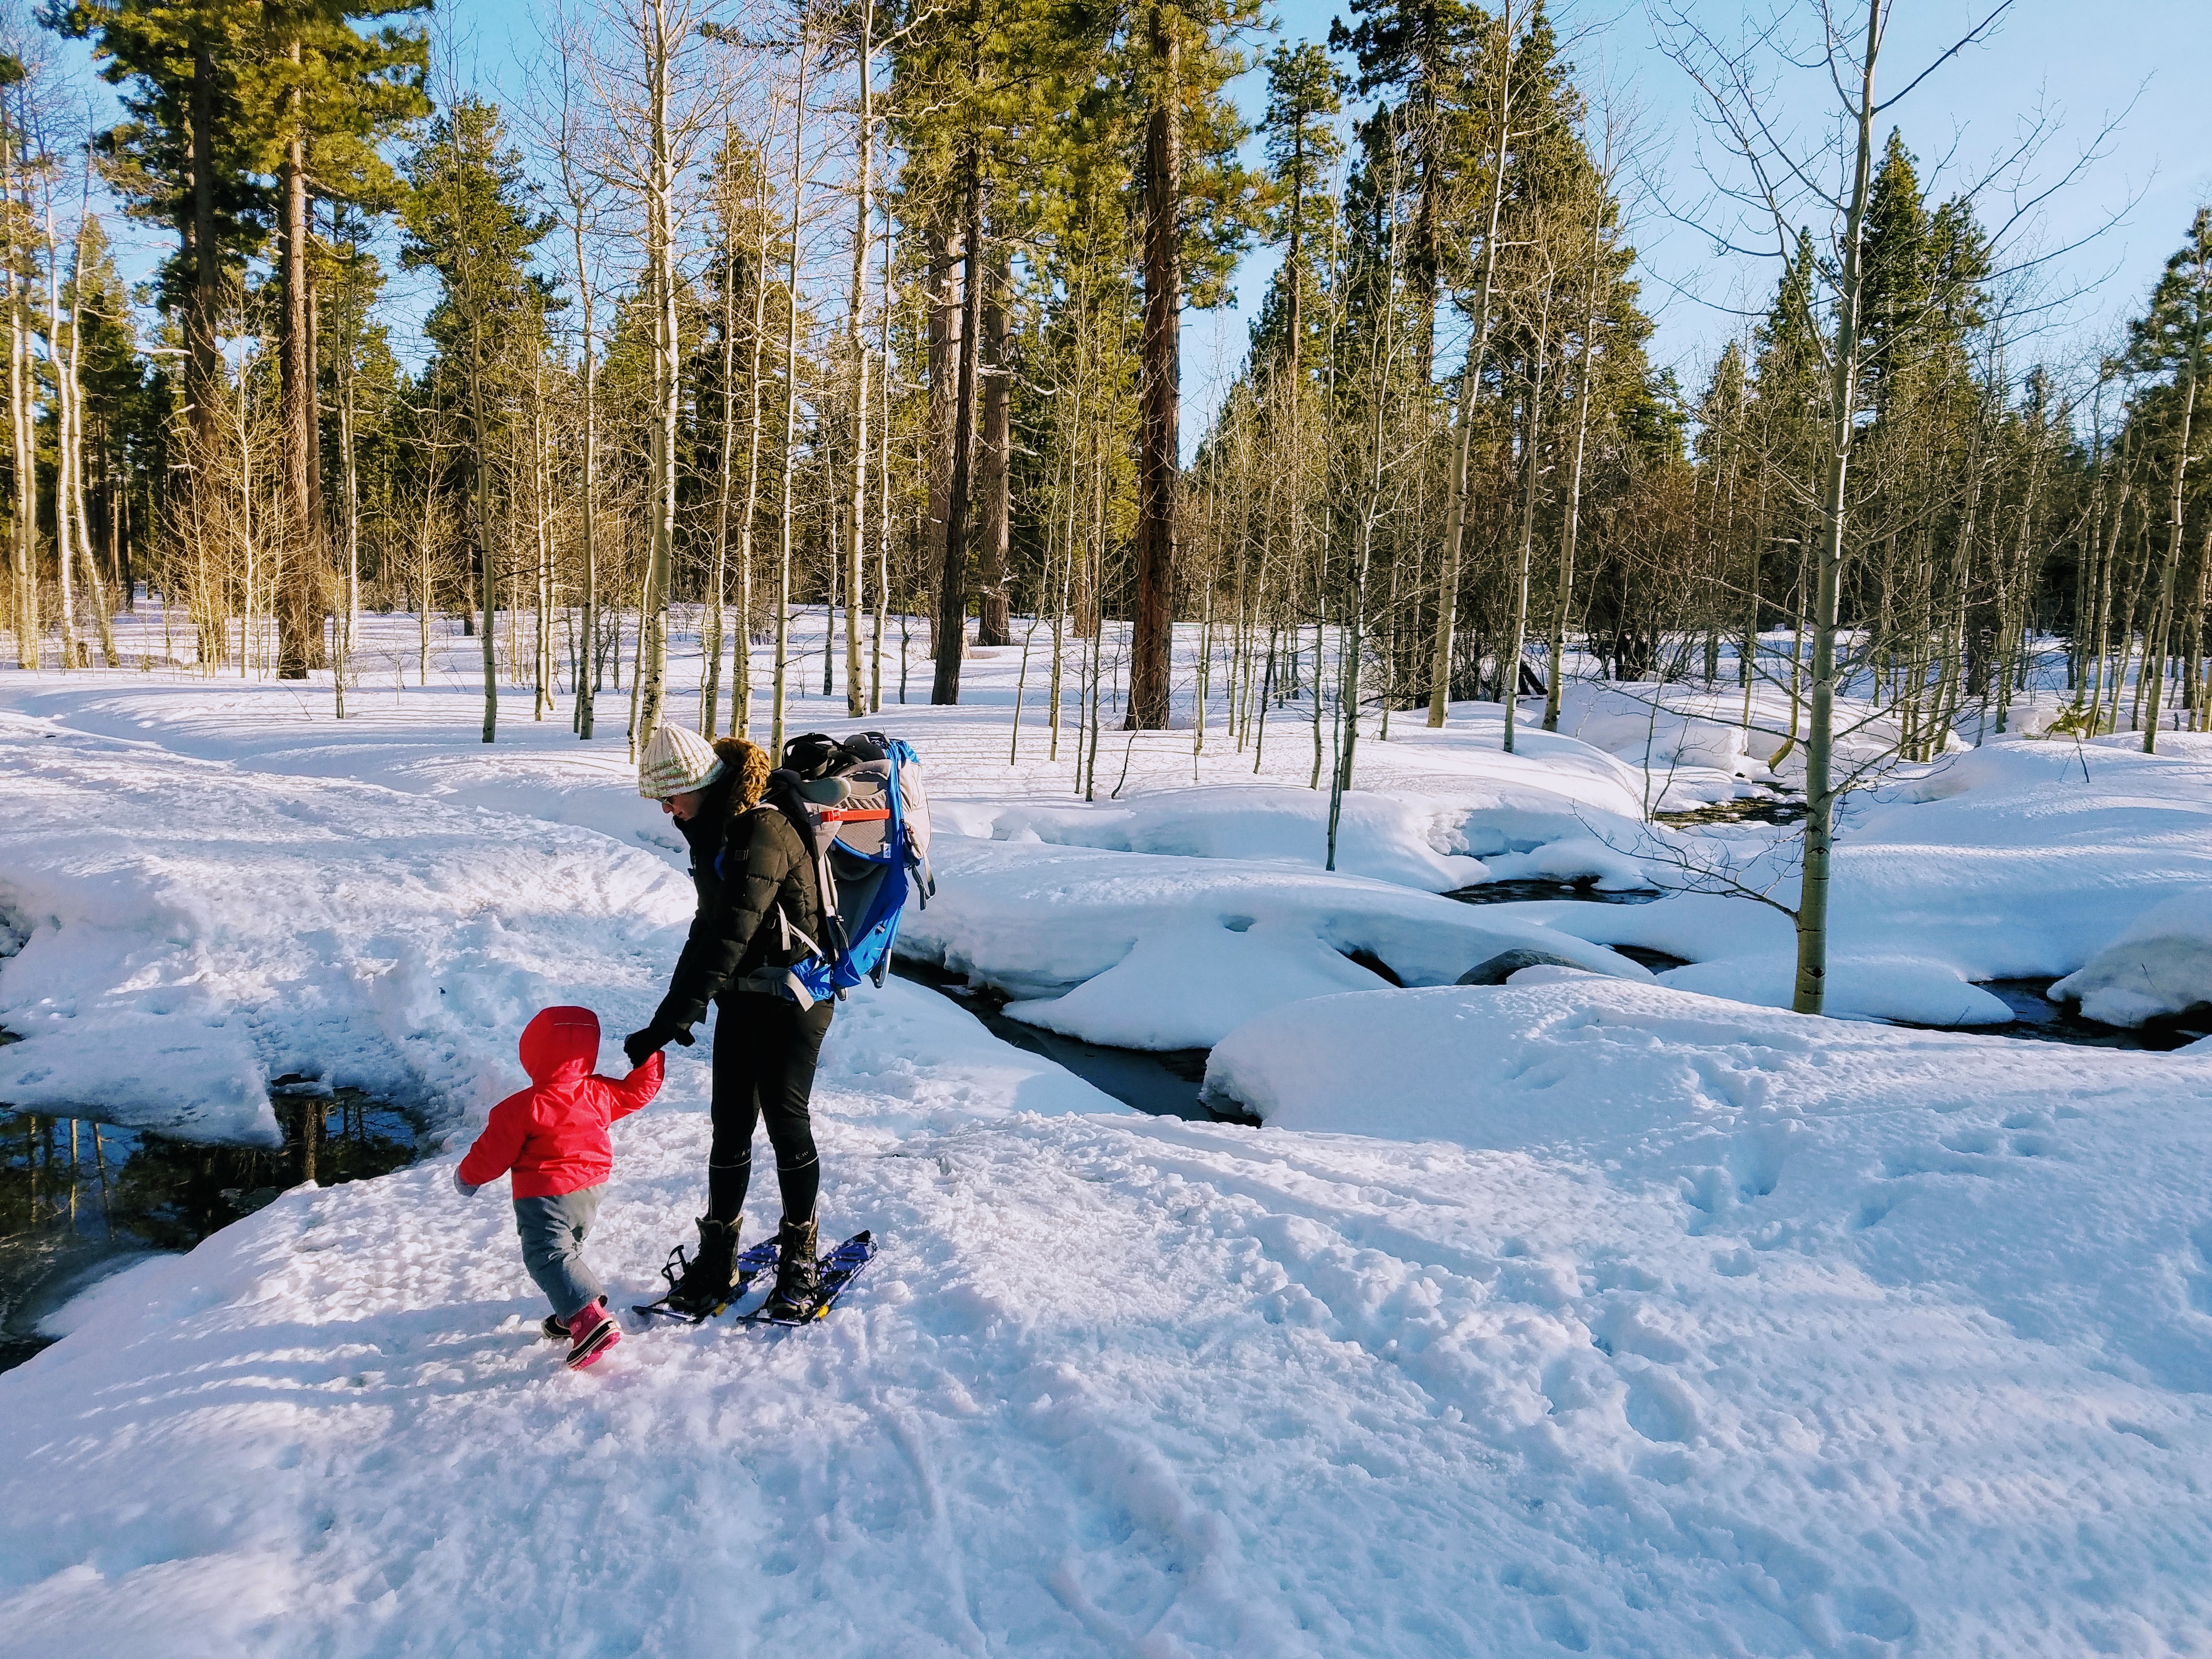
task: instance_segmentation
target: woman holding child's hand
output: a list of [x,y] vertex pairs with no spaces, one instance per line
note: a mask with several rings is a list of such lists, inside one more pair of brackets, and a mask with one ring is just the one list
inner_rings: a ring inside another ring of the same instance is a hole
[[823,928],[813,861],[787,816],[761,801],[773,766],[768,752],[739,737],[709,744],[689,730],[662,725],[653,732],[640,759],[640,792],[673,817],[690,851],[698,908],[666,994],[649,1024],[623,1042],[634,1065],[672,1042],[687,1046],[711,1003],[718,1012],[713,1055],[713,1138],[708,1168],[708,1213],[698,1218],[699,1245],[667,1300],[677,1311],[707,1312],[727,1300],[733,1287],[741,1211],[750,1182],[751,1144],[756,1126],[764,1119],[775,1158],[782,1212],[776,1285],[764,1312],[793,1317],[812,1304],[818,1288],[816,1212],[820,1173],[809,1116],[811,1084],[833,1006],[824,1000],[803,1008],[787,988],[786,969],[808,955]]

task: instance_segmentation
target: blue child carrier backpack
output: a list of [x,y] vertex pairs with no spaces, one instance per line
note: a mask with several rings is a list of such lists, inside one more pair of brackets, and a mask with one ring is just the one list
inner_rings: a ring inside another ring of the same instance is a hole
[[914,749],[902,740],[871,731],[842,740],[820,733],[805,733],[786,743],[782,768],[771,775],[765,799],[782,811],[814,855],[824,939],[810,939],[777,910],[786,936],[807,948],[808,954],[788,966],[784,988],[805,1009],[868,980],[879,988],[887,974],[900,920],[911,891],[923,907],[935,890],[927,861],[931,827],[921,763]]

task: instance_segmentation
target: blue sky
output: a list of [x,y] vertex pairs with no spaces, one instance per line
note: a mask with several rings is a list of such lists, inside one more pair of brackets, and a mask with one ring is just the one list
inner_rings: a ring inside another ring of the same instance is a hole
[[[1895,112],[1933,195],[1946,194],[2016,144],[2024,121],[2041,115],[2055,128],[2036,174],[2051,182],[2119,118],[2100,156],[2021,232],[2021,246],[2057,249],[2100,231],[2087,246],[2050,259],[2035,275],[2048,300],[2021,351],[2060,361],[2082,354],[2138,304],[2165,257],[2180,241],[2193,206],[2212,192],[2212,9],[2205,0],[2111,0],[2089,8],[2065,0],[2015,0],[1992,35],[1937,71]],[[1644,301],[1658,322],[1651,352],[1694,390],[1712,356],[1771,292],[1774,272],[1763,263],[1716,254],[1707,167],[1726,162],[1700,126],[1695,88],[1662,50],[1661,30],[1642,0],[1559,0],[1553,17],[1587,82],[1634,106],[1644,157],[1632,193]],[[1263,249],[1249,258],[1237,279],[1237,307],[1188,317],[1184,348],[1186,443],[1192,443],[1243,351],[1247,327],[1277,262]],[[463,56],[501,94],[521,85],[544,9],[526,0],[448,0],[439,23],[464,40]],[[1886,83],[1895,88],[1983,16],[1993,0],[1904,0],[1885,46]],[[1277,0],[1269,11],[1282,40],[1324,40],[1337,0]],[[1742,0],[1683,0],[1698,24],[1719,35],[1735,35],[1750,14]],[[1801,82],[1781,88],[1777,106],[1807,128],[1821,119],[1820,87]],[[1234,88],[1243,108],[1255,119],[1264,102],[1263,76],[1255,70]],[[422,301],[402,283],[392,296],[397,333]],[[159,245],[143,228],[125,233],[143,268]],[[2002,203],[1989,201],[1984,220],[2002,216]]]
[[[2112,0],[2089,7],[2053,0],[2016,0],[1990,38],[1939,70],[1893,112],[1932,196],[1948,195],[2016,147],[2025,123],[2043,117],[2054,130],[2032,178],[2054,183],[2125,112],[2096,160],[2019,233],[2022,250],[2057,250],[2094,234],[2088,246],[2044,260],[2031,280],[2053,304],[2024,349],[2059,359],[2079,352],[2135,308],[2212,184],[2212,7],[2203,0]],[[1644,158],[1632,205],[1644,303],[1658,321],[1650,351],[1694,390],[1712,356],[1771,295],[1776,274],[1770,264],[1717,256],[1709,228],[1721,225],[1705,173],[1726,161],[1704,129],[1696,88],[1662,50],[1661,31],[1639,0],[1607,5],[1558,4],[1554,21],[1588,83],[1635,107]],[[1986,15],[1992,1],[1906,0],[1898,6],[1882,55],[1885,84],[1898,88]],[[1209,406],[1206,379],[1233,369],[1250,316],[1276,261],[1254,258],[1241,276],[1239,313],[1193,319],[1185,344],[1186,410]],[[1331,0],[1279,0],[1273,9],[1284,39],[1325,39],[1330,18],[1346,9]],[[1766,8],[1696,0],[1686,8],[1705,29],[1730,38]],[[1779,104],[1808,125],[1820,118],[1819,86],[1790,84]],[[1254,75],[1241,102],[1256,118],[1265,94]],[[1985,222],[2002,216],[2005,204],[1993,197],[1983,208]]]

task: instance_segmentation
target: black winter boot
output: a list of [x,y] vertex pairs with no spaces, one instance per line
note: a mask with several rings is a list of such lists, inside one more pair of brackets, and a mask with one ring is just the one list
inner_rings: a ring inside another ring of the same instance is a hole
[[817,1221],[811,1218],[801,1224],[784,1219],[780,1231],[776,1281],[774,1291],[760,1312],[769,1319],[800,1319],[811,1316],[820,1293]]
[[697,1254],[685,1263],[680,1277],[673,1281],[666,1301],[671,1309],[688,1315],[702,1315],[728,1301],[734,1287],[734,1266],[738,1248],[738,1222],[720,1223],[706,1217],[697,1219],[700,1239]]

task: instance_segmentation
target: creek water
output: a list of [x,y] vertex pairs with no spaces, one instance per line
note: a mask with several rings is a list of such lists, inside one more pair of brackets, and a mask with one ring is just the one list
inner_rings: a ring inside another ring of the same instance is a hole
[[301,1079],[287,1078],[271,1085],[272,1103],[287,1139],[282,1148],[198,1143],[94,1121],[0,1109],[0,1370],[21,1363],[54,1340],[39,1334],[38,1322],[92,1283],[149,1255],[184,1250],[310,1178],[325,1186],[384,1174],[413,1162],[419,1152],[416,1125],[398,1109],[348,1088],[318,1096],[299,1091]]
[[1023,1023],[1003,1013],[1008,997],[995,990],[971,986],[961,975],[921,963],[900,958],[893,968],[897,975],[943,994],[977,1017],[996,1036],[1012,1045],[1055,1061],[1120,1101],[1146,1113],[1194,1121],[1255,1124],[1258,1121],[1231,1107],[1200,1098],[1208,1051],[1202,1048],[1147,1052],[1094,1044]]

